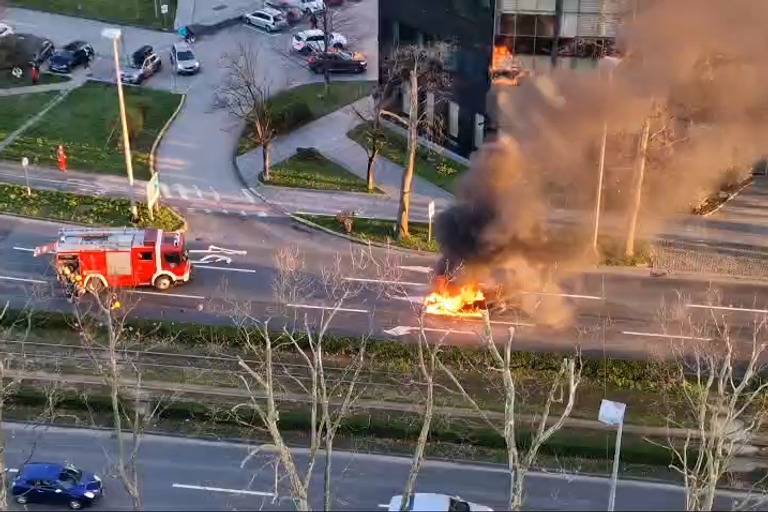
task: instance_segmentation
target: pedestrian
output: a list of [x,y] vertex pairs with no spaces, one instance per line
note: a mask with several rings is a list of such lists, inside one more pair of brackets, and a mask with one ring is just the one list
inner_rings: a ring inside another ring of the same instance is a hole
[[59,170],[62,172],[67,172],[67,156],[64,149],[63,145],[59,145],[57,149],[57,157]]
[[90,52],[86,51],[84,64],[84,68],[86,69],[90,69],[90,65],[91,59],[92,57]]
[[37,85],[39,80],[39,68],[37,64],[33,64],[31,72],[31,76],[32,82],[33,85]]
[[318,27],[318,19],[315,13],[313,12],[312,11],[310,18],[310,24],[312,29],[317,29]]

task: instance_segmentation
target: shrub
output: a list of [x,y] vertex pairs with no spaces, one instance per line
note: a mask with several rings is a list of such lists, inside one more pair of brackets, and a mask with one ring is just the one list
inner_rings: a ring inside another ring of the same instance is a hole
[[351,234],[353,230],[354,221],[355,213],[353,210],[344,210],[338,214],[337,213],[336,219],[341,225],[344,229],[347,234]]
[[305,124],[312,120],[313,116],[309,107],[305,102],[295,101],[278,107],[273,108],[271,115],[271,120],[274,130],[278,133],[286,133],[301,125]]

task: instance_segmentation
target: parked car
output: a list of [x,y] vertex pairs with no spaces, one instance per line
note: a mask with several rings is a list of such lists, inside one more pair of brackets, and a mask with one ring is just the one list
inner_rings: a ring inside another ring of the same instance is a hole
[[363,73],[367,68],[367,62],[364,55],[358,52],[340,51],[332,51],[327,53],[321,52],[313,54],[308,57],[308,65],[311,71],[319,74],[328,71],[334,73],[341,73],[345,72],[356,73]]
[[265,5],[278,10],[283,13],[284,16],[289,25],[293,25],[298,23],[303,19],[304,15],[300,8],[290,4],[289,0],[268,0]]
[[178,74],[194,74],[200,71],[200,64],[192,51],[191,47],[185,42],[177,42],[172,46],[170,56],[172,65],[174,66],[174,71]]
[[148,78],[160,71],[162,67],[162,63],[160,58],[154,51],[151,45],[144,45],[132,54],[131,60],[129,68],[121,70],[121,80],[125,83],[138,85]]
[[[303,54],[307,54],[325,51],[324,36],[324,32],[319,29],[309,29],[295,34],[292,39],[292,49],[297,52]],[[328,48],[332,48],[340,50],[346,48],[348,43],[346,38],[340,34],[333,32],[327,35],[328,39]]]
[[13,34],[14,32],[13,28],[9,25],[5,23],[0,23],[0,37],[3,37],[8,36]]
[[[485,506],[465,501],[457,496],[451,496],[443,494],[425,493],[414,493],[411,497],[409,504],[406,510],[413,512],[472,512],[476,511],[491,512],[494,510]],[[391,512],[400,511],[403,495],[398,495],[391,498],[388,508]]]
[[74,509],[79,509],[84,506],[90,505],[103,496],[104,490],[101,478],[93,473],[83,471],[73,466],[54,463],[35,462],[25,464],[18,473],[12,484],[12,496],[18,504],[34,503],[65,504]]
[[284,14],[279,10],[270,7],[266,7],[249,14],[244,14],[244,20],[247,24],[264,29],[268,32],[275,32],[288,27],[288,22]]
[[313,13],[318,14],[325,10],[325,4],[323,0],[286,0],[287,3],[301,10],[304,14],[308,15]]
[[54,51],[49,60],[49,70],[53,72],[64,73],[69,73],[77,66],[83,64],[95,54],[93,47],[89,44],[83,41],[78,40],[70,43],[58,50]]

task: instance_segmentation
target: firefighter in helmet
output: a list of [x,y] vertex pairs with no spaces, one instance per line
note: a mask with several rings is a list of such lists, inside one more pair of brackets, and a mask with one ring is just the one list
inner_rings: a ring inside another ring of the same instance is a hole
[[111,295],[110,302],[110,310],[114,310],[119,309],[121,308],[121,304],[118,298],[116,293],[112,293]]

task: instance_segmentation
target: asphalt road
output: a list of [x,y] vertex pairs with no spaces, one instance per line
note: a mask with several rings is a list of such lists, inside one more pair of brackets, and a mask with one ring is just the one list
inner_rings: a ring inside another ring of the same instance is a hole
[[[242,444],[200,441],[192,439],[148,435],[143,437],[139,455],[141,488],[145,509],[152,510],[293,510],[287,483],[282,472],[275,488],[275,456],[267,448],[245,461],[252,448]],[[37,427],[6,423],[6,463],[9,470],[16,470],[26,461],[70,462],[105,477],[106,495],[99,510],[130,510],[130,502],[120,483],[111,477],[117,443],[109,431]],[[335,510],[381,510],[391,496],[401,493],[408,473],[410,458],[334,452],[332,484]],[[478,465],[428,461],[417,478],[416,491],[453,494],[501,511],[507,507],[508,474],[501,465]],[[566,474],[531,473],[526,480],[526,508],[532,510],[606,510],[610,486],[607,479]],[[617,487],[616,510],[682,510],[684,503],[681,489],[671,485],[620,480]],[[315,470],[310,493],[313,508],[322,510],[323,488],[321,463]],[[735,494],[724,493],[717,504],[719,509],[730,510]],[[303,470],[308,460],[305,450],[298,449],[293,452],[298,466]]]
[[[282,217],[234,219],[225,215],[194,215],[189,219],[193,227],[188,236],[191,257],[197,262],[192,281],[162,294],[145,288],[133,291],[127,305],[150,317],[181,321],[230,322],[233,309],[247,304],[255,318],[272,318],[273,324],[307,319],[314,324],[333,307],[337,297],[331,285],[355,292],[342,305],[332,325],[339,333],[388,336],[411,341],[418,323],[418,306],[430,289],[430,270],[435,258],[367,248],[305,228]],[[668,277],[652,278],[642,271],[587,272],[571,280],[559,294],[536,294],[544,304],[563,305],[573,311],[575,325],[565,329],[553,329],[519,312],[493,313],[491,319],[495,336],[504,337],[511,325],[518,327],[516,343],[520,349],[570,351],[577,342],[586,353],[634,357],[659,355],[670,349],[670,335],[675,346],[688,346],[698,337],[677,330],[668,323],[666,334],[660,316],[677,315],[702,320],[712,315],[725,315],[732,326],[747,329],[755,316],[766,314],[766,284],[735,281],[721,282]],[[57,288],[51,286],[52,276],[49,259],[32,257],[34,247],[54,240],[59,224],[5,216],[0,223],[0,297],[21,305],[33,295],[47,300],[47,307],[67,308]],[[454,344],[477,344],[481,325],[480,320],[427,317],[429,339]],[[274,286],[278,277],[276,254],[280,251],[295,255],[296,277],[291,279],[294,295],[283,299],[287,307],[278,308]],[[719,296],[718,309],[709,307],[713,296]]]

